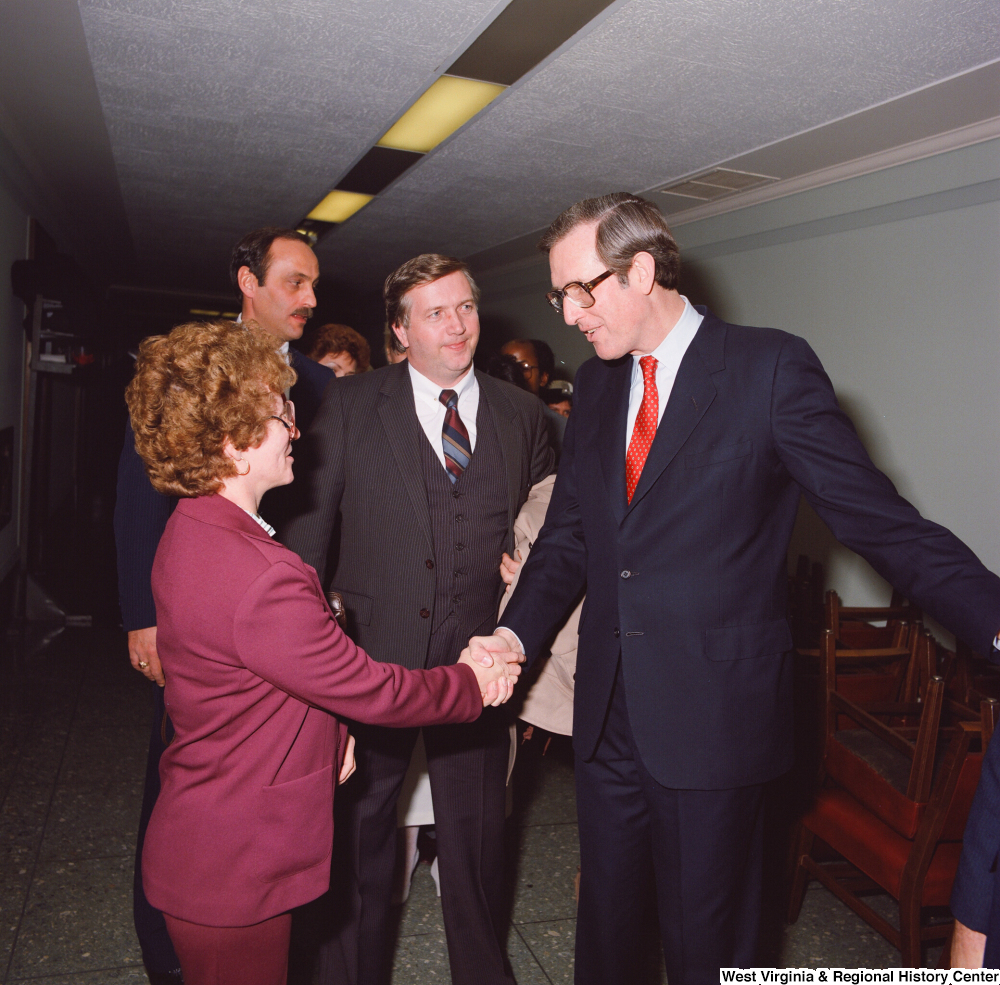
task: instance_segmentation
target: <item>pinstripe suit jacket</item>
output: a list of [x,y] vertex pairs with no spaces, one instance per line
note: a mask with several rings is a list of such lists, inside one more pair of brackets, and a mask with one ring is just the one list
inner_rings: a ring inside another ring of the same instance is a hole
[[[431,526],[419,452],[422,431],[416,415],[408,367],[405,362],[373,372],[339,379],[328,387],[317,417],[295,453],[307,480],[294,483],[300,497],[294,519],[278,530],[282,541],[316,568],[324,585],[328,582],[344,595],[350,635],[374,658],[413,668],[424,666],[432,621],[435,584],[434,555]],[[482,402],[491,414],[501,447],[507,481],[509,546],[513,546],[513,524],[532,484],[550,474],[553,464],[541,402],[531,394],[477,372]],[[342,520],[332,579],[327,579],[326,558],[338,514]],[[498,603],[503,586],[498,579]]]

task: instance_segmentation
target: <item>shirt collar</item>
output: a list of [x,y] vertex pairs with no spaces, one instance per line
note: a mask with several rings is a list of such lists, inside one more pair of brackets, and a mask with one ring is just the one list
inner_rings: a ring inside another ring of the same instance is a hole
[[259,515],[248,510],[244,510],[252,519],[260,525],[269,536],[273,538],[276,534],[276,530]]
[[[685,296],[680,296],[684,303],[684,310],[672,329],[658,346],[649,354],[654,356],[659,364],[678,365],[680,361],[694,337],[704,317],[691,305]],[[639,361],[642,355],[633,355],[633,380],[637,372],[641,376]]]
[[[289,343],[287,340],[278,348],[278,352],[288,358],[289,348]],[[242,312],[240,312],[235,320],[236,324],[242,324]],[[274,536],[273,529],[271,535]]]
[[[415,369],[412,363],[408,361],[407,364],[413,390],[415,395],[438,403],[441,392],[444,388],[435,383]],[[449,389],[453,389],[459,398],[468,390],[477,385],[474,370],[471,366],[464,377]]]

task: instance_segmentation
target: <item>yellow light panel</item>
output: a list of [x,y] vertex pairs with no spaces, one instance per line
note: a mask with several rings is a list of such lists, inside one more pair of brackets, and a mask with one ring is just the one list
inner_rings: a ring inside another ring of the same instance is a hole
[[374,196],[365,194],[335,190],[329,193],[308,215],[307,219],[336,223],[344,222],[371,201]]
[[445,75],[436,80],[403,116],[378,142],[379,146],[424,153],[430,151],[493,101],[507,87],[491,83]]

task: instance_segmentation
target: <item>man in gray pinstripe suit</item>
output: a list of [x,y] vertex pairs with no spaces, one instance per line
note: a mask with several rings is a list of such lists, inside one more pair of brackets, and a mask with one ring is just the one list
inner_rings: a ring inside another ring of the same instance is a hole
[[[492,634],[503,587],[498,571],[502,553],[512,548],[512,526],[531,486],[553,470],[541,403],[529,393],[473,371],[472,361],[479,335],[478,290],[464,264],[453,258],[427,253],[406,263],[386,279],[386,318],[408,360],[376,372],[339,380],[328,388],[319,412],[296,457],[310,459],[300,513],[283,532],[283,540],[324,576],[328,549],[338,513],[342,522],[329,585],[344,596],[350,634],[373,658],[414,668],[454,663],[470,636]],[[454,985],[513,985],[505,950],[503,832],[508,743],[507,719],[500,709],[487,709],[477,723],[423,730],[435,812],[443,910]],[[347,857],[332,886],[341,912],[334,938],[323,947],[320,980],[326,985],[386,985],[393,948],[389,911],[395,852],[396,803],[417,732],[356,725],[358,775],[338,793],[337,847]]]

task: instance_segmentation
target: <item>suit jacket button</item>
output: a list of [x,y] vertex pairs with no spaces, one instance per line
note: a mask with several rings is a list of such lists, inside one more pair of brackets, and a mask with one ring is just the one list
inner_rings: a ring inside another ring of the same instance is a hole
[[626,569],[621,572],[621,578],[626,580],[630,578],[632,574],[630,570]]
[[429,618],[430,614],[430,610],[426,608],[422,608],[419,613],[420,617],[425,619]]
[[465,545],[462,543],[458,543],[454,546],[457,551],[461,551],[465,549]]
[[427,559],[425,562],[426,568],[430,570],[434,568],[434,561],[431,559]]
[[618,628],[615,628],[613,632],[615,638],[619,638],[620,636],[620,632]]

